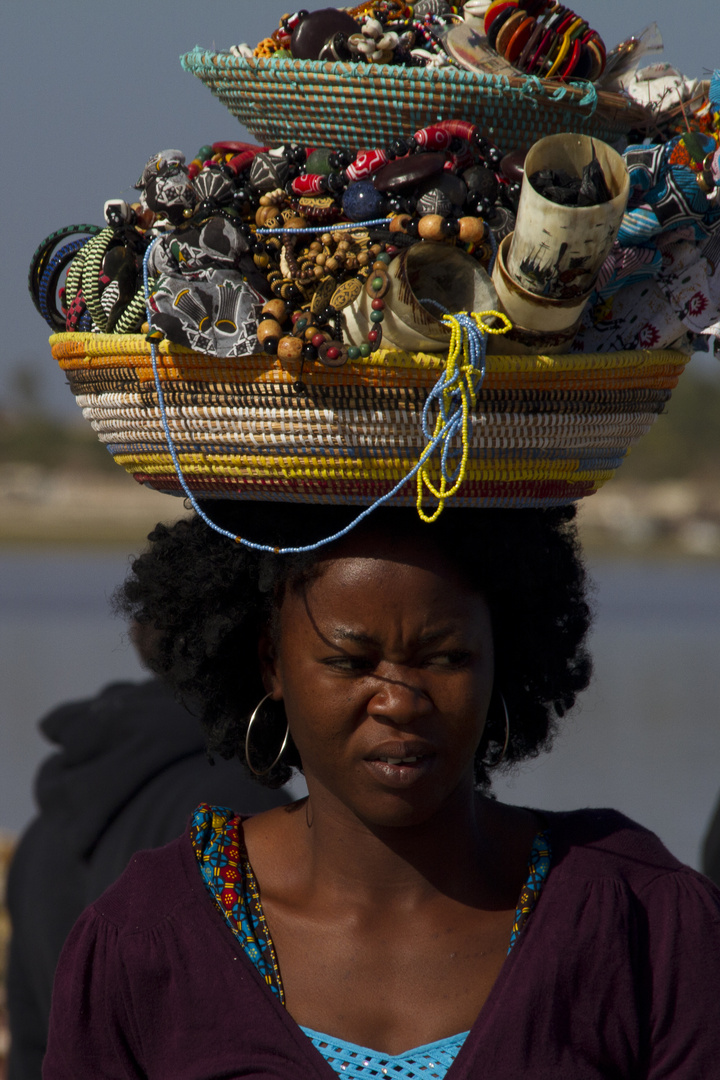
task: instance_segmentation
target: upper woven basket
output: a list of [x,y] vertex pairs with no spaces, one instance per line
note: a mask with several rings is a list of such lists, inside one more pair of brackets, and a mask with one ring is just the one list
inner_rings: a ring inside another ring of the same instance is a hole
[[529,146],[540,137],[564,131],[585,134],[610,142],[636,128],[646,128],[648,112],[619,95],[597,91],[591,83],[570,85],[523,76],[512,78],[477,73],[452,66],[434,69],[360,63],[310,61],[287,59],[244,59],[229,53],[210,53],[197,47],[180,59],[185,69],[199,77],[260,143],[273,146],[287,141],[354,148],[380,145],[436,122],[460,117],[475,124],[500,147]]

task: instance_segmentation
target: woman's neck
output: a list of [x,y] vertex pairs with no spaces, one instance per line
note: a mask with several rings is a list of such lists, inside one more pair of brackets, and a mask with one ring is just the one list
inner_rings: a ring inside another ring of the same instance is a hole
[[322,788],[309,784],[309,799],[290,808],[282,808],[249,822],[246,831],[249,858],[264,892],[283,892],[330,904],[343,903],[365,908],[380,904],[408,910],[440,893],[461,903],[491,908],[514,903],[537,825],[529,812],[498,804],[481,796],[469,786],[461,788],[431,818],[416,824],[390,827],[364,822]]

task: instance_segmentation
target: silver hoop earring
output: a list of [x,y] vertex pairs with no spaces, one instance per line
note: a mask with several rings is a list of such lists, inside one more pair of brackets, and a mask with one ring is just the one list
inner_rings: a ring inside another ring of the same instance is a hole
[[504,759],[508,748],[510,735],[510,725],[508,709],[503,695],[499,694],[500,700],[502,704],[504,716],[505,730],[505,738],[501,753],[496,759],[489,761],[485,758],[481,759],[483,764],[488,768],[494,768],[500,765]]
[[245,761],[249,769],[255,776],[260,777],[268,774],[278,764],[284,753],[287,747],[289,739],[289,724],[287,724],[285,735],[279,752],[271,764],[265,768],[261,769],[256,769],[250,760],[249,745],[250,734],[252,726],[255,721],[262,706],[272,695],[267,693],[257,705],[249,720],[245,738]]

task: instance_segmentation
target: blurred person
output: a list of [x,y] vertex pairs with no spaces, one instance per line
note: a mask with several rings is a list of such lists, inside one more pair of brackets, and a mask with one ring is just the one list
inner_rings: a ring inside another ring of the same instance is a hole
[[705,837],[703,845],[702,868],[707,877],[720,887],[720,800],[719,800]]
[[[137,851],[161,846],[183,833],[192,810],[202,801],[242,807],[251,814],[287,802],[286,794],[253,784],[239,763],[218,759],[211,768],[201,727],[196,717],[176,701],[160,681],[154,678],[137,683],[111,683],[90,699],[59,705],[40,722],[41,733],[58,749],[41,765],[34,787],[39,812],[21,839],[11,866],[8,884],[8,903],[12,924],[7,990],[11,1039],[8,1080],[40,1080],[45,1050],[55,967],[66,937],[79,915],[119,876]],[[133,626],[130,635],[142,659],[146,662],[153,640],[147,629]]]

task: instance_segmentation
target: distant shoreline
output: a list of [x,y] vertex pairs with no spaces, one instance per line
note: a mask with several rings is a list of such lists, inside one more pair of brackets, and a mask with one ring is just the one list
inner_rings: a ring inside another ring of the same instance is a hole
[[[47,469],[36,464],[0,464],[0,545],[4,548],[51,545],[121,546],[130,550],[144,545],[147,535],[158,521],[171,522],[188,513],[183,499],[166,496],[132,482],[124,475],[111,476],[89,470],[85,472]],[[587,553],[611,556],[633,555],[694,557],[711,560],[720,559],[720,483],[697,480],[656,481],[643,483],[615,478],[598,493],[580,502],[579,519],[581,536]]]

